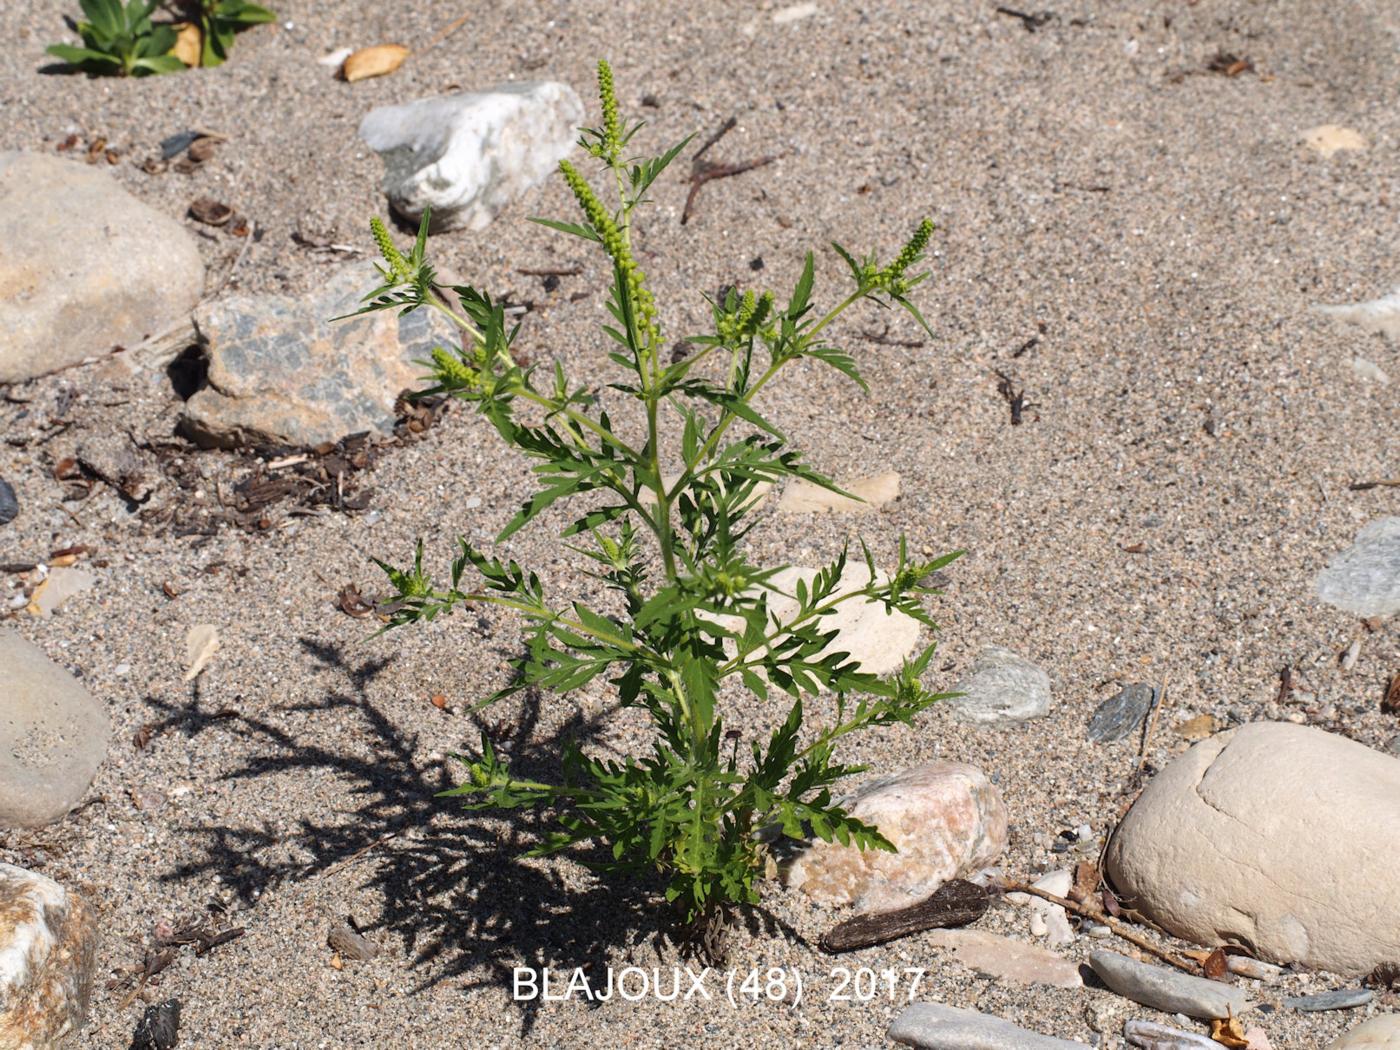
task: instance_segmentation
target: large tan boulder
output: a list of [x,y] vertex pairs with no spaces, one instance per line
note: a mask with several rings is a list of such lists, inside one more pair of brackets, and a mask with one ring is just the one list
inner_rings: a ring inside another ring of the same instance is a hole
[[0,151],[0,384],[33,378],[136,343],[186,319],[203,292],[204,267],[194,240],[179,221],[144,204],[98,167],[42,154]]
[[993,862],[1007,846],[1008,814],[998,788],[976,766],[935,760],[868,783],[844,801],[843,806],[852,815],[877,828],[899,851],[895,853],[817,841],[796,857],[787,870],[787,883],[823,904],[853,904],[860,912],[880,912],[912,905],[934,893],[945,881],[977,871]]
[[40,873],[0,863],[0,1050],[56,1050],[83,1025],[90,1000],[98,934],[93,912],[81,898]]
[[1178,936],[1206,945],[1246,944],[1262,958],[1279,963],[1292,962],[1345,974],[1365,974],[1381,963],[1400,960],[1400,881],[1394,877],[1394,861],[1400,854],[1400,761],[1343,737],[1305,726],[1263,721],[1204,740],[1175,760],[1147,786],[1114,835],[1106,857],[1107,873],[1124,901]]

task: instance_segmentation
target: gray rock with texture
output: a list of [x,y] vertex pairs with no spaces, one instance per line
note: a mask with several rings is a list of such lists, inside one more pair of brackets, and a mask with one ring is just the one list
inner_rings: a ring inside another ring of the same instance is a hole
[[333,323],[330,319],[356,310],[363,295],[383,283],[373,265],[362,262],[344,266],[327,280],[320,293],[307,297],[234,295],[205,304],[194,317],[209,357],[208,384],[188,400],[182,422],[186,431],[201,445],[227,447],[252,442],[292,445],[314,445],[366,430],[392,431],[396,396],[403,390],[420,387],[425,368],[415,362],[427,357],[432,349],[452,336],[426,309],[400,316],[397,311],[383,311]]
[[896,1018],[887,1031],[887,1036],[896,1042],[926,1050],[1083,1050],[1086,1044],[1045,1035],[1019,1027],[999,1017],[935,1002],[909,1004]]
[[46,155],[9,151],[0,153],[0,384],[30,379],[110,352],[117,346],[129,347],[187,318],[203,291],[204,267],[192,237],[177,220],[156,211],[132,196],[101,168]]
[[1004,648],[987,646],[980,652],[969,677],[957,685],[957,691],[965,694],[946,702],[961,718],[980,724],[998,724],[1025,721],[1043,716],[1049,711],[1051,700],[1051,681],[1048,674],[1033,663]]
[[1356,1008],[1370,1003],[1375,995],[1370,989],[1353,989],[1338,989],[1312,995],[1284,998],[1283,1003],[1293,1009],[1308,1012],[1318,1012]]
[[86,1018],[93,983],[98,939],[97,916],[81,897],[41,874],[0,862],[0,1047],[4,1050],[56,1050],[67,1046]]
[[1147,917],[1183,939],[1206,945],[1248,944],[1260,959],[1358,975],[1400,958],[1400,886],[1387,859],[1400,855],[1400,761],[1349,739],[1308,726],[1259,721],[1206,739],[1175,759],[1150,782],[1119,825],[1106,852],[1104,869],[1118,893]]
[[50,661],[38,648],[13,632],[0,629],[0,827],[36,827],[59,820],[81,800],[105,756],[110,727],[107,712],[68,673]]
[[1368,524],[1359,532],[1353,545],[1330,560],[1314,581],[1316,593],[1322,601],[1363,618],[1390,616],[1400,611],[1400,517],[1393,516],[1378,519]]
[[1111,952],[1100,951],[1091,953],[1090,964],[1094,971],[1111,990],[1137,1003],[1168,1013],[1179,1013],[1199,1019],[1227,1018],[1231,1013],[1240,1014],[1251,1004],[1243,992],[1222,983],[1139,962]]
[[1135,683],[1124,686],[1119,693],[1100,704],[1090,721],[1087,734],[1090,740],[1103,743],[1122,741],[1139,729],[1152,708],[1155,692],[1153,687],[1145,684]]
[[381,156],[385,166],[383,188],[395,212],[416,221],[431,206],[433,229],[484,228],[502,208],[552,173],[573,148],[585,113],[579,97],[569,86],[555,82],[508,83],[484,92],[468,92],[373,109],[362,121],[358,136]]

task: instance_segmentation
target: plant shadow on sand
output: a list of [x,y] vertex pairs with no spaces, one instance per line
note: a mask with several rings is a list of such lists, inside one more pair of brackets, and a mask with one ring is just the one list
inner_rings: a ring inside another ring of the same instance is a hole
[[[520,858],[549,830],[547,813],[465,811],[452,800],[433,797],[453,785],[451,764],[426,765],[416,758],[416,737],[389,718],[370,696],[371,685],[391,661],[372,658],[352,667],[339,646],[303,638],[302,649],[322,667],[341,674],[346,685],[316,701],[283,710],[319,714],[353,725],[370,744],[342,751],[294,736],[261,718],[228,710],[202,714],[197,691],[189,707],[151,699],[166,717],[160,728],[195,736],[217,723],[249,741],[249,757],[227,777],[242,780],[294,774],[341,781],[353,807],[324,822],[302,815],[297,830],[288,833],[261,826],[203,825],[186,829],[199,840],[191,859],[162,877],[164,881],[207,880],[215,874],[249,906],[264,892],[321,878],[352,878],[382,901],[382,914],[361,928],[395,934],[426,975],[415,991],[470,973],[490,972],[465,987],[510,989],[513,967],[606,967],[611,948],[634,945],[660,929],[659,884],[603,873],[569,886],[554,865]],[[484,727],[520,776],[559,781],[562,746],[569,741],[583,745],[595,740],[608,712],[589,718],[576,714],[550,735],[539,733],[541,696],[524,692],[519,716],[512,725],[489,725],[478,714],[466,739],[475,739]],[[524,1033],[532,1028],[539,1002],[520,1001]]]

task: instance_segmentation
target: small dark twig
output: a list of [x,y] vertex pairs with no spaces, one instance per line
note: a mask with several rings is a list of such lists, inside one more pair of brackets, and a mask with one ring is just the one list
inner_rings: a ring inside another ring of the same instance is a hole
[[1033,403],[1026,400],[1024,389],[1016,390],[1013,385],[1012,380],[1004,373],[996,369],[992,370],[999,380],[998,391],[1006,401],[1010,409],[1011,425],[1020,425],[1023,421],[1023,413],[1030,408],[1035,407]]
[[1026,13],[1002,6],[996,7],[996,13],[1020,20],[1027,32],[1033,33],[1053,19],[1055,15],[1050,11],[1044,11],[1036,13]]
[[686,225],[693,213],[695,201],[702,186],[711,180],[737,175],[770,164],[778,159],[778,155],[772,154],[745,161],[729,164],[705,161],[703,155],[737,124],[737,118],[730,116],[717,132],[700,147],[692,157],[692,168],[690,178],[690,188],[682,213],[681,224]]
[[516,272],[522,275],[542,277],[555,276],[578,276],[584,271],[580,264],[566,267],[556,267],[534,268],[517,267]]

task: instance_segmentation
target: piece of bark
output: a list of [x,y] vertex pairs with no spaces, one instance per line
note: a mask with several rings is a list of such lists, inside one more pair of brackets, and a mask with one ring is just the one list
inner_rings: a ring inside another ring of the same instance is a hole
[[914,905],[898,910],[858,916],[837,925],[820,938],[820,946],[829,954],[864,948],[930,929],[966,926],[980,918],[988,908],[988,896],[983,888],[964,880],[955,879],[946,883],[928,898]]

